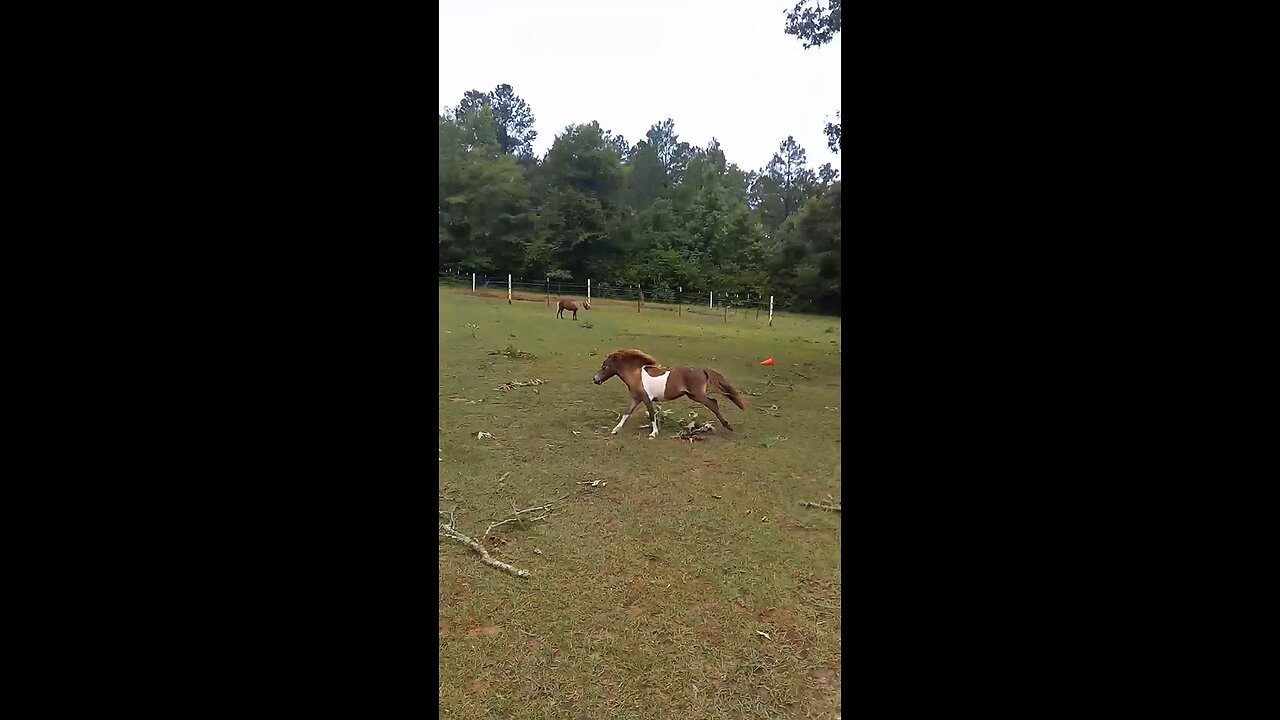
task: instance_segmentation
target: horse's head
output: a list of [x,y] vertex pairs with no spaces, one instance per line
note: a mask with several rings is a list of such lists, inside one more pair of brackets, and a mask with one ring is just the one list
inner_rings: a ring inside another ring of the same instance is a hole
[[586,310],[590,310],[590,302],[588,301],[584,301],[582,307]]
[[638,372],[643,365],[656,365],[657,361],[643,351],[632,349],[623,349],[616,351],[605,358],[600,369],[593,377],[593,383],[599,385],[616,375],[622,377],[625,384],[633,371]]
[[617,372],[614,366],[615,358],[609,355],[604,361],[599,371],[592,378],[593,383],[598,385],[601,384],[617,374]]

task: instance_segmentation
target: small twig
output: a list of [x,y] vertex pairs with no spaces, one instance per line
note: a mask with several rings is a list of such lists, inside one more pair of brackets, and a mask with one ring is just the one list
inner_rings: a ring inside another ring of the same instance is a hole
[[[455,504],[453,508],[448,511],[449,523],[445,526],[449,528],[454,528],[455,526],[454,512],[455,512],[458,506]],[[444,515],[446,511],[439,510],[439,515]]]
[[838,505],[829,505],[821,503],[814,503],[805,501],[801,501],[801,506],[813,507],[829,511],[840,512],[842,507]]
[[[553,504],[569,496],[568,493],[550,502],[543,506],[538,506],[520,510],[519,511],[513,503],[513,509],[514,513],[512,517],[501,521],[492,523],[482,537],[487,537],[493,529],[500,526],[514,521],[529,522],[545,519],[549,514],[552,509]],[[535,511],[545,511],[542,515],[531,518],[522,518],[519,516]]]

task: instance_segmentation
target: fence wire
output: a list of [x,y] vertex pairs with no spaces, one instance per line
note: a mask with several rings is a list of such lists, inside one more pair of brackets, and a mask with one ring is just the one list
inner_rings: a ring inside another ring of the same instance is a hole
[[[769,298],[742,293],[695,293],[661,289],[651,290],[627,284],[598,283],[593,280],[590,286],[590,299],[593,304],[632,305],[640,312],[659,311],[725,321],[748,319],[767,323],[769,317]],[[541,300],[551,305],[562,299],[587,300],[588,284],[554,280],[535,281],[511,276],[511,290],[514,300],[526,301]],[[475,289],[478,294],[507,296],[508,276],[484,276],[475,274]],[[472,285],[472,274],[446,273],[440,275],[440,284],[470,290]],[[773,308],[775,322],[780,313],[794,312],[790,305],[775,297]]]

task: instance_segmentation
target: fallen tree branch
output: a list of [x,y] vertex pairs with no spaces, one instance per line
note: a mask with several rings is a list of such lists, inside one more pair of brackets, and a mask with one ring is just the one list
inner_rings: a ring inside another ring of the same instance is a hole
[[[443,539],[448,539],[469,547],[480,555],[482,561],[491,566],[524,578],[531,577],[527,570],[518,569],[506,563],[493,558],[482,544],[462,533],[456,529],[454,514],[458,506],[456,504],[450,511],[438,510],[439,517],[448,516],[449,522],[439,525],[439,536]],[[510,518],[490,524],[480,539],[485,540],[495,528],[514,521],[529,522],[545,519],[553,509],[554,504],[569,497],[572,491],[543,505],[520,510],[513,504],[514,515]],[[531,518],[521,517],[534,511],[543,511],[541,515]]]
[[837,505],[829,505],[821,503],[816,503],[801,501],[801,506],[813,507],[829,511],[837,512],[841,512],[841,506]]
[[528,578],[530,575],[528,571],[519,569],[501,561],[494,559],[480,543],[450,527],[441,524],[440,529],[440,537],[449,539],[469,547],[480,555],[483,562],[491,566],[523,578]]

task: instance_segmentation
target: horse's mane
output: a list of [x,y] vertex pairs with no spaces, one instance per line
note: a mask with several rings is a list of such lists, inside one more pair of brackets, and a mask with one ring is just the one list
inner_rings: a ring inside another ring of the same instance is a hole
[[613,360],[621,362],[639,361],[645,365],[658,365],[657,361],[645,352],[637,349],[618,349],[608,356],[607,360]]

